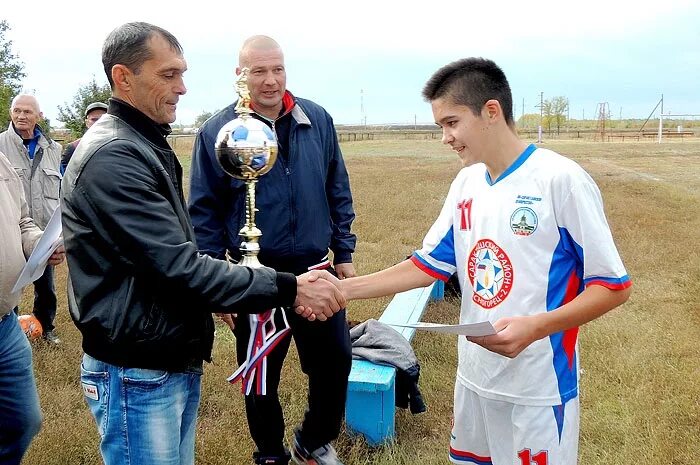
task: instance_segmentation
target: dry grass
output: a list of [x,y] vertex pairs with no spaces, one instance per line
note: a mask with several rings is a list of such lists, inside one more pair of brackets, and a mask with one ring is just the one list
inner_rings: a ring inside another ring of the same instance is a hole
[[[560,142],[545,145],[578,160],[598,181],[605,199],[609,221],[628,270],[635,283],[632,299],[623,307],[586,326],[581,332],[582,386],[582,427],[580,457],[581,464],[667,463],[677,465],[696,465],[700,456],[700,369],[698,364],[700,332],[700,142],[684,140],[659,146],[652,143],[606,143]],[[459,165],[455,156],[435,141],[375,141],[344,144],[343,148],[351,175],[357,215],[355,227],[359,240],[355,261],[360,273],[369,273],[399,261],[419,246],[423,235],[436,216]],[[45,420],[43,429],[31,446],[25,464],[100,464],[97,433],[79,388],[80,335],[69,319],[65,298],[65,265],[58,271],[59,307],[57,326],[64,343],[58,349],[35,343],[35,368]],[[397,437],[394,445],[371,449],[360,439],[342,434],[336,445],[347,464],[446,464],[456,357],[453,338],[418,333],[413,343],[422,365],[421,386],[430,409],[419,417],[400,411],[397,415]],[[240,392],[224,380],[234,369],[234,340],[224,327],[218,327],[214,363],[206,367],[197,441],[197,464],[249,464],[253,445],[248,435]],[[301,418],[306,401],[305,382],[293,349],[286,365],[281,394],[290,431]],[[455,322],[459,311],[456,301],[432,304],[425,317],[429,321]],[[353,320],[378,316],[388,299],[352,303],[348,312]],[[189,147],[177,147],[185,168],[189,166]],[[26,291],[23,308],[30,304]]]

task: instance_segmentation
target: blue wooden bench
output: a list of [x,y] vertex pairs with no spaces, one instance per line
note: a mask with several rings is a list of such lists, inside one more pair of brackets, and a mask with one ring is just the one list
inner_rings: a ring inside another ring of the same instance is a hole
[[[363,360],[353,360],[349,381],[346,409],[346,426],[350,432],[362,434],[370,445],[378,445],[392,439],[395,432],[395,368],[389,366],[376,364]],[[388,323],[412,324],[419,321],[430,299],[443,299],[444,283],[438,280],[433,285],[396,294],[379,319],[380,322]],[[410,342],[415,332],[414,328],[393,327]]]

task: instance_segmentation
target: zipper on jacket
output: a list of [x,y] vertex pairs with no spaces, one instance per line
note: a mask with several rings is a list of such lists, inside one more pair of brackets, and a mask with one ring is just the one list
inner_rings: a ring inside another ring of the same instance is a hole
[[277,142],[278,148],[278,154],[277,158],[284,169],[284,174],[288,176],[292,173],[288,166],[284,159],[284,157],[280,156],[280,149],[279,151],[280,144],[280,140],[278,134],[276,130],[276,120],[271,120],[261,115],[260,116],[264,118],[271,124],[271,128],[274,134],[275,134],[275,138]]
[[279,156],[280,154],[279,148],[280,140],[276,128],[276,121],[260,115],[260,116],[270,123],[271,128],[277,140],[278,148],[278,156],[277,158],[284,170],[284,172],[287,177],[287,183],[289,199],[290,222],[291,250],[292,255],[296,254],[295,225],[296,222],[294,214],[294,200],[292,184],[291,171],[290,166],[292,162],[292,148],[295,144],[291,141],[295,138],[293,125],[290,124],[290,138],[288,150],[288,156],[289,164],[285,161],[283,156]]
[[[292,178],[288,177],[289,183],[288,181],[290,204],[290,213],[292,250],[292,254],[296,256],[296,234],[295,230],[296,224],[296,220],[294,212],[294,192],[292,186]],[[290,124],[289,149],[289,162],[291,166],[292,160],[292,150],[295,145],[295,130]],[[292,173],[291,172],[288,167],[286,170],[288,176]]]

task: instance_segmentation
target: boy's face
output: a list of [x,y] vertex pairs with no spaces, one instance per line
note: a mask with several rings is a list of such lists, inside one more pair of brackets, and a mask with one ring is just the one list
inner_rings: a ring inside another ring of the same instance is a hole
[[442,128],[443,135],[442,142],[451,146],[460,158],[464,166],[466,166],[485,161],[483,149],[488,135],[489,125],[488,117],[483,109],[480,115],[474,115],[471,109],[466,106],[453,103],[449,97],[441,97],[431,102],[435,123]]

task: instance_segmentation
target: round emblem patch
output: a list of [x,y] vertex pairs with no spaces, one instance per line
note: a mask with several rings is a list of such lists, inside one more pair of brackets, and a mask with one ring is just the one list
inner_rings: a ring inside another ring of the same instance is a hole
[[468,276],[473,288],[472,300],[485,309],[490,309],[503,302],[510,292],[513,281],[513,273],[511,261],[505,252],[499,246],[489,239],[483,239],[478,241],[470,253],[468,259],[467,268]]
[[538,219],[536,214],[532,209],[525,207],[520,207],[513,212],[510,219],[511,228],[516,235],[527,236],[531,235],[536,230],[538,223]]

